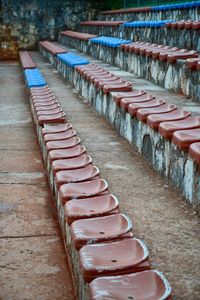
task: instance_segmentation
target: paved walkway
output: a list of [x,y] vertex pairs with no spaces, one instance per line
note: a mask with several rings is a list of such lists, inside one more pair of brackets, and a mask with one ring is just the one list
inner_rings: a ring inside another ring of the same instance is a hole
[[21,70],[17,62],[10,63],[0,63],[0,196],[0,247],[1,251],[0,256],[0,300],[20,300],[24,299],[33,300],[41,300],[60,299],[73,300],[74,296],[72,284],[69,272],[64,249],[58,226],[56,213],[46,180],[45,170],[44,170],[31,117],[28,99]]
[[173,191],[149,166],[130,146],[126,140],[120,137],[110,125],[105,120],[92,110],[90,106],[79,98],[76,91],[54,70],[40,54],[34,52],[33,56],[51,88],[65,111],[69,120],[73,125],[83,143],[87,148],[88,153],[93,157],[94,162],[99,168],[101,172],[101,176],[107,180],[110,186],[111,191],[120,198],[120,209],[133,219],[135,236],[145,240],[150,250],[150,256],[153,267],[163,271],[171,283],[173,290],[173,300],[196,300],[200,299],[200,241],[200,221],[198,216],[192,211],[190,206]]

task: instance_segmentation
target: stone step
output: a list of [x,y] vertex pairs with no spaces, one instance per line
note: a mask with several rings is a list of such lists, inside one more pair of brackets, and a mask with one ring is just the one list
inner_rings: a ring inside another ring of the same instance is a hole
[[[125,40],[115,38],[105,37],[93,38],[88,41],[79,40],[60,34],[58,41],[66,46],[73,47],[93,57],[118,67],[131,73],[141,78],[147,79],[156,84],[180,94],[186,95],[187,97],[191,97],[194,102],[200,102],[199,83],[199,71],[196,69],[189,69],[186,63],[188,59],[195,58],[199,58],[198,52],[193,50],[175,48],[165,44],[158,45],[159,40],[155,42],[158,44],[147,43],[148,40],[137,42],[131,44],[129,40]],[[117,41],[115,47],[108,41],[113,39]],[[103,41],[107,38],[107,42]],[[177,48],[180,45],[176,44]]]

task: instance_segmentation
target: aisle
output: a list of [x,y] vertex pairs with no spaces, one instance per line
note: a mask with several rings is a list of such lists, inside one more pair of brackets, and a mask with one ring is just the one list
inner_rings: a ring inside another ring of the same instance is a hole
[[56,212],[46,180],[45,170],[44,170],[31,117],[30,109],[21,69],[16,61],[8,63],[0,63],[0,158],[0,236],[1,240],[0,277],[0,299],[4,300],[13,299],[17,300],[28,299],[46,300],[53,299],[74,300],[73,288],[69,272],[64,249],[58,226]]

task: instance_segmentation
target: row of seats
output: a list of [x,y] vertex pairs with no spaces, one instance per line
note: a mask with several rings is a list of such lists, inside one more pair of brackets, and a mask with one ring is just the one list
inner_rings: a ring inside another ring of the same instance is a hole
[[114,48],[116,48],[123,44],[127,44],[131,43],[131,40],[126,40],[118,38],[109,37],[105,36],[100,36],[102,37],[98,37],[90,39],[91,42],[94,43],[108,46]]
[[69,66],[73,68],[74,67],[77,65],[84,65],[89,63],[89,61],[73,53],[67,51],[59,46],[58,46],[52,42],[46,41],[42,42],[39,42],[39,45],[43,48],[48,52],[57,57],[57,59],[63,62]]
[[26,84],[28,88],[37,87],[41,87],[46,86],[46,82],[44,78],[40,72],[41,71],[37,68],[31,69],[27,69],[27,67],[24,71],[25,78]]
[[[171,63],[176,63],[177,59],[187,60],[188,59],[195,59],[193,60],[188,60],[187,67],[193,70],[199,70],[199,57],[198,52],[194,50],[180,49],[178,47],[174,47],[142,42],[132,42],[129,40],[123,40],[123,39],[104,36],[99,37],[90,38],[91,43],[99,44],[113,48],[117,48],[119,47],[123,50],[129,52],[134,52],[135,54],[144,55],[148,57],[152,57],[153,59],[157,59]],[[79,40],[79,32],[74,32],[74,36]],[[69,56],[66,54],[62,54],[57,56],[62,58]],[[66,31],[65,35],[71,37]],[[81,58],[79,63],[81,65]]]
[[34,61],[33,61],[31,57],[27,51],[19,51],[19,55],[21,64],[24,70],[25,69],[33,69],[37,68],[37,66]]
[[73,246],[78,254],[80,265],[79,272],[81,272],[85,284],[89,284],[89,299],[105,299],[105,295],[111,297],[114,295],[114,300],[121,292],[121,299],[133,299],[139,297],[147,299],[171,299],[171,287],[162,273],[150,269],[149,251],[143,241],[133,237],[132,224],[128,217],[120,212],[118,200],[109,191],[107,182],[100,178],[98,167],[92,165],[92,158],[86,153],[86,149],[81,143],[71,125],[66,121],[51,120],[51,124],[45,122],[41,123],[37,122],[39,114],[44,114],[51,116],[51,109],[52,105],[58,105],[52,92],[47,86],[41,88],[30,88],[30,98],[33,116],[36,121],[36,127],[40,126],[41,137],[39,134],[39,141],[42,148],[43,157],[47,167],[48,174],[53,174],[50,181],[59,192],[55,196],[58,205],[58,199],[62,208],[64,207],[65,221],[70,230],[70,235]]
[[186,21],[184,20],[176,22],[169,22],[165,24],[167,25],[164,25],[168,28],[177,29],[200,29],[200,21],[196,20],[198,21],[188,20]]
[[49,88],[47,85],[42,88],[36,88],[30,87],[30,97],[32,106],[34,113],[34,119],[35,123],[39,126],[43,126],[44,124],[51,123],[65,123],[66,121],[65,113],[64,112],[60,106],[53,93]]
[[76,67],[76,71],[77,71],[88,81],[98,88],[98,89],[103,91],[103,93],[107,94],[114,91],[132,91],[132,83],[126,81],[117,76],[94,64],[88,64],[90,65],[84,67],[78,66]]
[[177,59],[183,59],[185,60],[189,58],[197,58],[199,57],[198,52],[193,50],[189,51],[186,49],[180,49],[176,47],[172,47],[163,45],[160,45],[142,42],[133,42],[135,43],[130,43],[127,45],[122,45],[120,46],[122,50],[135,53],[135,54],[149,56],[147,57],[151,57],[154,59],[158,59],[162,61],[166,61],[170,63],[176,63]]
[[28,88],[37,87],[41,87],[46,86],[46,82],[40,71],[37,67],[37,66],[27,51],[19,51],[19,54],[21,65],[24,71],[25,81]]
[[125,9],[113,10],[103,11],[100,13],[106,15],[108,14],[112,14],[131,13],[147,12],[152,11],[161,11],[174,10],[187,9],[196,8],[200,7],[200,1],[193,1],[191,2],[187,2],[176,4],[161,5],[149,7],[145,7],[133,8]]
[[49,52],[54,55],[65,53],[67,52],[66,50],[49,41],[40,41],[39,44],[39,46],[43,47],[45,49]]
[[[165,100],[156,98],[154,94],[150,94],[145,91],[132,90],[128,92],[117,93],[114,98],[114,100],[119,107],[126,112],[131,114],[132,117],[136,117],[140,121],[146,123],[148,126],[157,131],[164,137],[170,140],[181,150],[188,151],[191,156],[195,161],[200,162],[200,117],[191,117],[190,112],[184,110],[172,104],[167,104]],[[113,75],[104,69],[96,65],[92,64],[91,65],[76,67],[76,71],[80,73],[87,81],[98,87],[104,85],[104,88],[116,80],[114,75]],[[112,85],[109,92],[117,90],[112,89]]]
[[66,64],[71,67],[75,67],[77,65],[84,65],[89,63],[89,61],[88,60],[81,57],[73,53],[68,52],[68,53],[61,54],[57,54],[57,58],[62,61]]
[[[122,21],[90,21],[80,22],[81,27],[82,26],[103,26],[108,27],[108,26],[112,27],[116,27],[120,25],[122,25],[125,27],[137,28],[138,27],[164,27],[176,29],[199,29],[200,27],[200,21],[186,20],[188,21],[183,20],[177,22],[173,20],[157,20],[155,21],[128,21],[130,22]],[[82,33],[83,37],[89,35],[86,39],[90,38],[90,35]],[[71,34],[73,38],[73,31],[71,31]],[[80,38],[81,40],[81,36],[80,34]]]
[[161,5],[157,6],[153,6],[152,9],[152,10],[161,11],[171,10],[188,9],[198,7],[200,7],[200,1],[191,1],[193,2],[188,2],[175,4]]
[[110,14],[114,14],[129,13],[147,12],[150,12],[151,11],[151,7],[140,7],[136,8],[132,8],[124,9],[113,10],[101,11],[101,14],[105,15]]
[[189,58],[191,59],[187,59],[186,62],[186,67],[189,69],[196,71],[200,71],[200,58]]
[[82,26],[109,26],[116,27],[124,23],[126,21],[98,21],[90,20],[92,21],[88,21],[80,22],[81,27]]
[[82,40],[86,41],[92,38],[98,37],[96,35],[92,34],[90,34],[79,32],[68,30],[64,31],[61,31],[60,34],[74,39]]
[[174,21],[172,20],[160,20],[156,21],[139,21],[127,22],[122,25],[125,27],[132,27],[130,28],[135,27],[162,27],[167,25],[165,24],[173,24]]

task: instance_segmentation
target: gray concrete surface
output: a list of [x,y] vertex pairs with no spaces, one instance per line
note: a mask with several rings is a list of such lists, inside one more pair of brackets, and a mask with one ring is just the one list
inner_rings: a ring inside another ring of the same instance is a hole
[[45,170],[43,166],[32,121],[27,93],[25,88],[24,81],[18,62],[0,62],[0,196],[0,300],[16,300],[35,299],[40,300],[59,299],[74,300],[74,292],[63,244],[59,230],[56,212],[47,183]]

